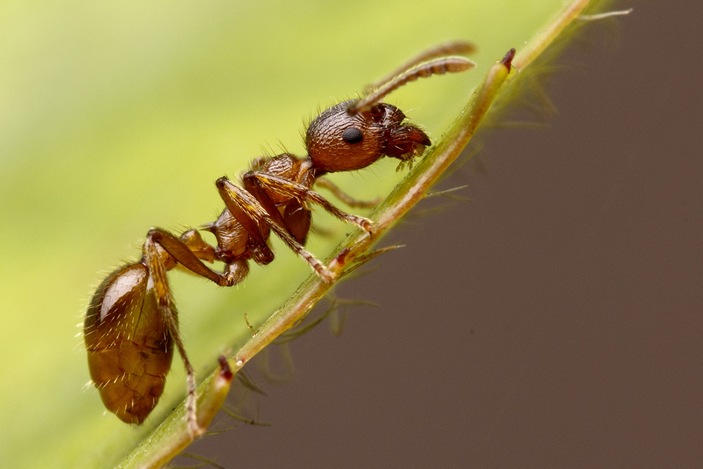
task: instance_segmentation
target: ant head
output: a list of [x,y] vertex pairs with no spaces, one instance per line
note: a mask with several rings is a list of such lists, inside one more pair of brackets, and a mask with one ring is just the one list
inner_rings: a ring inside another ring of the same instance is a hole
[[428,136],[416,126],[403,123],[405,116],[401,110],[394,106],[384,103],[375,104],[360,112],[353,112],[352,107],[359,101],[346,101],[327,109],[311,122],[306,134],[306,144],[313,166],[320,171],[327,172],[349,171],[363,168],[375,162],[384,155],[406,161],[423,152],[424,148],[431,144]]
[[429,137],[419,128],[410,124],[402,124],[406,117],[401,110],[394,106],[381,102],[384,97],[398,88],[421,77],[464,71],[474,66],[473,62],[463,57],[444,55],[452,53],[466,53],[473,50],[473,45],[462,42],[450,43],[422,54],[379,83],[371,86],[363,98],[341,103],[322,112],[308,127],[306,135],[306,146],[314,168],[321,172],[349,171],[363,168],[373,163],[384,155],[400,159],[402,164],[423,152],[425,147],[431,144]]

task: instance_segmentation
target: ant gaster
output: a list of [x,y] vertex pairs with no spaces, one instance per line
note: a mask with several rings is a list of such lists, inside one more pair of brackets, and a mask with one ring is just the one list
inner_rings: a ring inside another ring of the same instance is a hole
[[[225,207],[217,220],[201,228],[214,234],[217,244],[213,246],[204,241],[198,230],[190,229],[178,236],[159,228],[148,230],[141,260],[116,268],[98,287],[87,310],[84,328],[90,374],[106,408],[127,423],[141,424],[156,405],[164,389],[166,376],[170,368],[175,344],[183,361],[187,377],[186,413],[189,432],[194,436],[203,432],[196,420],[196,386],[195,375],[179,333],[178,317],[166,273],[178,265],[221,286],[232,286],[243,280],[249,271],[249,259],[264,266],[275,258],[268,242],[271,230],[291,249],[308,263],[317,275],[327,282],[335,280],[327,267],[303,247],[311,225],[311,205],[315,203],[336,217],[371,233],[374,225],[366,218],[343,212],[311,188],[315,185],[324,187],[350,206],[364,206],[321,177],[329,173],[362,169],[384,156],[400,159],[400,164],[408,164],[431,144],[429,137],[420,128],[406,122],[406,116],[399,108],[380,101],[397,88],[420,77],[463,71],[473,67],[473,61],[454,55],[468,53],[474,48],[466,42],[454,42],[428,50],[367,90],[364,97],[339,103],[325,110],[309,124],[305,139],[308,156],[298,157],[288,153],[256,159],[241,179],[241,187],[222,176],[215,183]],[[215,271],[205,264],[216,261],[224,263],[222,272]]]

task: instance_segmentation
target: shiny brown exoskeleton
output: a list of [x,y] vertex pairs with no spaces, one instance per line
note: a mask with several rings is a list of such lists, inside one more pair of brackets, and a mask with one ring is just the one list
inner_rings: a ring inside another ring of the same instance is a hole
[[[383,156],[400,159],[401,164],[410,162],[431,144],[429,137],[419,128],[406,122],[405,114],[395,106],[380,101],[397,88],[420,77],[466,70],[474,65],[468,59],[452,55],[470,52],[473,46],[464,42],[444,45],[425,52],[379,83],[372,86],[363,98],[342,102],[322,112],[308,127],[305,140],[308,156],[298,157],[288,153],[256,159],[241,179],[241,187],[222,176],[215,183],[225,207],[217,220],[201,228],[214,234],[217,244],[213,246],[205,242],[198,231],[191,229],[178,236],[159,228],[152,228],[147,234],[141,259],[137,262],[120,267],[108,276],[97,289],[88,308],[84,328],[90,374],[106,408],[128,423],[142,423],[156,405],[163,391],[175,344],[184,363],[187,375],[188,395],[186,409],[189,431],[195,435],[201,431],[196,419],[196,389],[194,371],[180,338],[177,315],[166,273],[178,265],[221,286],[234,286],[247,276],[249,259],[264,266],[275,258],[268,242],[271,230],[289,247],[307,262],[324,281],[334,280],[327,268],[303,247],[311,225],[311,204],[317,204],[333,215],[370,233],[373,226],[371,220],[341,211],[312,189],[314,184],[325,187],[348,205],[363,206],[321,177],[329,173],[356,170],[369,166]],[[216,261],[224,263],[222,272],[215,271],[205,264]]]

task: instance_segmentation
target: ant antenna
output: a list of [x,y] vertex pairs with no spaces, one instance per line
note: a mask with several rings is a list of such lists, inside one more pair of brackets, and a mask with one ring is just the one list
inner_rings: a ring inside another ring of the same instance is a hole
[[475,67],[475,63],[464,57],[454,55],[446,56],[450,54],[469,53],[475,50],[474,44],[458,41],[445,44],[426,51],[405,64],[392,74],[379,81],[367,89],[365,97],[351,104],[347,110],[351,116],[368,110],[393,91],[402,86],[421,77],[461,72]]
[[451,41],[431,48],[424,51],[417,55],[382,78],[368,85],[364,89],[364,94],[370,93],[375,89],[379,88],[400,74],[424,62],[439,58],[458,55],[461,56],[470,55],[476,51],[476,47],[473,43],[466,41]]

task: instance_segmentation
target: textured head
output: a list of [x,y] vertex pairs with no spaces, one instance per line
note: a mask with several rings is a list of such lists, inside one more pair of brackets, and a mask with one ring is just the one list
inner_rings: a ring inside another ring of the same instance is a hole
[[369,166],[383,156],[393,157],[405,161],[409,160],[423,152],[426,146],[431,144],[429,137],[415,125],[404,124],[405,114],[397,107],[384,103],[379,103],[362,112],[351,113],[348,108],[356,101],[345,101],[325,110],[311,122],[306,133],[306,146],[314,167],[321,172],[332,172],[356,170]]

